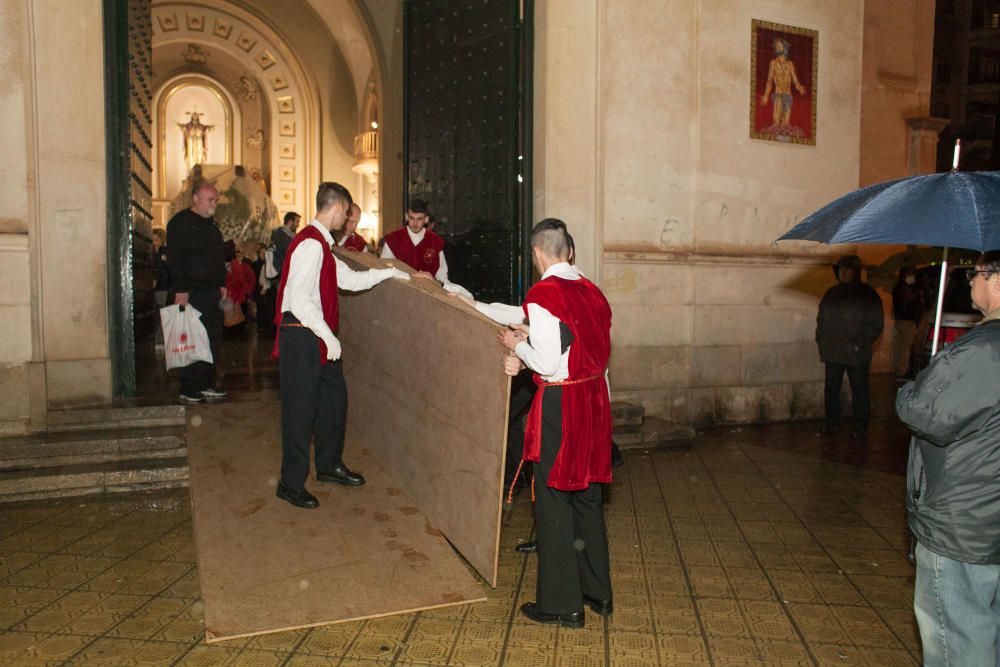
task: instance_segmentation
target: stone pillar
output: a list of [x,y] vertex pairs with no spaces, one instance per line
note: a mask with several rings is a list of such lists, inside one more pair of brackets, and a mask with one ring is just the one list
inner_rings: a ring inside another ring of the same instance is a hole
[[907,162],[909,175],[930,174],[936,171],[937,146],[940,133],[951,122],[947,119],[923,116],[907,118],[908,134],[908,149]]
[[31,264],[31,305],[33,316],[33,360],[44,367],[44,396],[48,408],[107,402],[112,396],[108,334],[106,265],[107,261],[107,210],[104,65],[104,50],[93,46],[103,42],[102,0],[31,0],[27,3],[31,35],[28,58],[33,71],[32,96],[28,101],[29,131],[27,156],[29,206],[28,227]]
[[584,274],[601,281],[603,238],[601,231],[602,185],[599,172],[601,149],[599,126],[599,17],[597,0],[547,0],[535,3],[535,34],[533,144],[534,188],[533,223],[546,217],[561,218],[568,224],[577,246],[577,262]]

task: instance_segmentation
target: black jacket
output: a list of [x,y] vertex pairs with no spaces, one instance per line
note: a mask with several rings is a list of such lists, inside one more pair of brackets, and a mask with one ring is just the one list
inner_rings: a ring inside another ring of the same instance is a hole
[[897,413],[916,435],[911,442],[907,478],[907,501],[910,529],[921,544],[933,552],[961,562],[1000,564],[1000,395],[996,392],[1000,375],[1000,320],[990,320],[978,326],[938,354],[917,378],[900,389],[896,401]]
[[226,283],[225,255],[222,234],[213,219],[200,216],[188,208],[174,215],[167,225],[167,245],[169,249],[168,261],[172,287],[175,292],[189,292],[193,290],[224,287]]
[[830,288],[821,300],[817,318],[816,340],[822,362],[853,366],[871,363],[872,346],[882,333],[884,322],[881,300],[875,290],[864,282],[856,281],[851,283],[841,283]]

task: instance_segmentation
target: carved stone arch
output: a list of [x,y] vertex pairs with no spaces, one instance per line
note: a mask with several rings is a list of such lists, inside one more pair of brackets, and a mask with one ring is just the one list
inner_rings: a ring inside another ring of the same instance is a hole
[[166,144],[168,129],[165,122],[165,111],[170,97],[186,86],[194,85],[209,89],[218,99],[226,114],[225,124],[224,149],[227,161],[235,164],[241,162],[241,145],[239,131],[241,124],[240,109],[228,87],[210,75],[199,72],[178,73],[170,77],[154,92],[153,101],[155,137],[153,142],[154,188],[154,196],[163,197],[168,190],[166,183],[166,159],[160,148]]
[[266,98],[270,121],[267,135],[271,174],[272,197],[282,212],[293,210],[306,214],[312,193],[317,186],[320,170],[317,87],[308,72],[282,38],[264,22],[249,12],[231,4],[210,7],[195,3],[172,0],[153,1],[153,51],[168,44],[194,44],[205,48],[210,59],[213,49],[222,51],[239,62],[261,82],[261,94]]

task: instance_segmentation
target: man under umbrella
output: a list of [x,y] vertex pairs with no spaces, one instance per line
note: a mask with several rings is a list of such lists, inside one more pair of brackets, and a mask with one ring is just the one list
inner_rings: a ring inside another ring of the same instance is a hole
[[922,639],[924,665],[997,665],[1000,633],[1000,429],[1000,401],[996,390],[1000,373],[1000,250],[982,253],[974,269],[968,270],[972,302],[985,316],[981,324],[936,355],[925,370],[899,390],[896,401],[897,415],[913,430],[907,477],[908,524],[916,540],[916,570],[914,609]]

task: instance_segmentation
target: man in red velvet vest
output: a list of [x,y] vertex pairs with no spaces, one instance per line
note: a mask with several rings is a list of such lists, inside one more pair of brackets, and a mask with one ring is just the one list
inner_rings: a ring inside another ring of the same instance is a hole
[[356,203],[352,203],[348,216],[343,229],[339,235],[335,235],[337,245],[349,251],[360,252],[367,252],[367,243],[363,237],[356,232],[361,216],[361,209]]
[[420,199],[412,199],[408,206],[405,226],[386,235],[380,257],[384,259],[398,258],[415,270],[425,272],[436,279],[449,292],[471,297],[471,293],[459,285],[449,280],[447,263],[444,252],[445,241],[427,227],[430,217],[427,203]]
[[505,360],[505,372],[513,376],[526,366],[533,370],[537,390],[527,419],[523,460],[532,463],[534,472],[537,549],[539,555],[536,602],[523,604],[521,612],[534,621],[578,629],[584,625],[584,603],[603,616],[613,612],[607,539],[602,504],[602,484],[611,482],[611,411],[606,376],[610,347],[611,308],[601,291],[570,264],[566,227],[562,221],[547,218],[534,227],[531,238],[534,267],[543,278],[529,290],[523,306],[529,325],[529,338],[513,328],[501,333],[500,341],[514,353]]
[[275,324],[279,325],[273,356],[278,359],[282,410],[282,466],[276,496],[298,507],[316,508],[319,501],[304,487],[309,471],[310,440],[314,438],[317,481],[356,486],[364,484],[364,477],[352,471],[343,463],[347,394],[340,357],[341,348],[335,334],[338,328],[338,289],[357,291],[366,290],[391,277],[409,280],[409,275],[394,268],[355,272],[331,253],[334,240],[330,233],[343,227],[352,202],[350,193],[342,185],[327,182],[320,185],[316,197],[317,216],[295,236],[288,248],[283,265],[277,296]]

